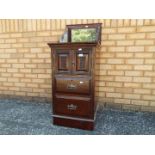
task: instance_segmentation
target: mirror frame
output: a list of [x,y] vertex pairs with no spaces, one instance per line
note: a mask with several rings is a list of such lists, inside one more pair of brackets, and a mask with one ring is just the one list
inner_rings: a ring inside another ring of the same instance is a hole
[[101,42],[101,25],[103,24],[99,23],[94,23],[92,24],[81,24],[71,25],[67,25],[68,37],[68,42],[72,42],[72,30],[79,29],[87,29],[92,28],[96,29],[96,33],[97,31],[96,36],[96,40],[91,42],[90,41],[88,42],[83,42],[86,43],[95,43],[93,42],[98,43],[100,44]]

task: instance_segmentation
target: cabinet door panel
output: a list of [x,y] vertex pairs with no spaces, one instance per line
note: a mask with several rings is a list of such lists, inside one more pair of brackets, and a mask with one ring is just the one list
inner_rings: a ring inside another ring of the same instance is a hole
[[68,54],[59,54],[58,57],[58,70],[68,70],[69,68],[69,63],[68,65],[69,59],[68,58]]
[[56,51],[56,63],[55,61],[56,65],[55,63],[56,67],[56,73],[70,73],[71,71],[71,64],[70,66],[71,62],[70,64],[71,60],[70,52],[69,51],[65,51],[61,50],[63,51]]
[[77,51],[75,55],[75,59],[76,63],[75,68],[75,73],[78,74],[88,74],[90,71],[91,65],[90,61],[91,57],[90,58],[91,54],[91,51],[88,49],[82,49],[81,51]]
[[87,72],[89,68],[89,63],[88,65],[89,58],[89,54],[87,53],[82,54],[84,53],[80,54],[82,53],[78,53],[76,57],[76,64],[77,62],[76,67],[76,71],[86,71]]

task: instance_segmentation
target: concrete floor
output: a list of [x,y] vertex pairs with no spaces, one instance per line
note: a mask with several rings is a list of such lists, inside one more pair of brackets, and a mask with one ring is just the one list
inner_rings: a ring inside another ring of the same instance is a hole
[[111,109],[103,109],[100,105],[97,115],[96,123],[94,131],[88,131],[76,129],[57,126],[52,125],[51,120],[52,120],[51,115],[51,108],[50,104],[31,102],[18,100],[2,99],[0,101],[0,134],[3,135],[57,135],[113,135],[149,135],[147,134],[155,135],[155,113],[141,112],[132,112],[122,111]]

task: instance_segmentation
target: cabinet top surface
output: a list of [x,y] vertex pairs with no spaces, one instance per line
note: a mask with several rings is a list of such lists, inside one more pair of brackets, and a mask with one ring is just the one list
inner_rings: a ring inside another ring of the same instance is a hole
[[68,42],[66,43],[48,43],[48,44],[51,48],[62,47],[74,47],[79,46],[77,47],[82,46],[96,47],[97,45],[97,43],[96,42],[92,43],[91,41],[91,43],[87,42],[84,42],[80,43],[82,42],[78,43],[79,42],[73,43]]

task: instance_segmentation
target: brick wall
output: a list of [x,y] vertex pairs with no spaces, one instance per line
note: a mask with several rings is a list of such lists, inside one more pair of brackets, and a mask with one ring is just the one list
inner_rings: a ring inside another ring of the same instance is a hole
[[33,97],[44,97],[50,99],[51,97],[51,67],[50,50],[46,43],[51,42],[57,42],[64,31],[66,24],[95,23],[99,22],[102,23],[102,45],[100,49],[96,54],[97,63],[96,64],[96,96],[98,102],[105,102],[118,104],[121,103],[125,107],[128,105],[142,105],[149,109],[155,107],[155,29],[155,20],[96,20],[89,20],[83,19],[85,20],[0,20],[0,94],[5,95]]

